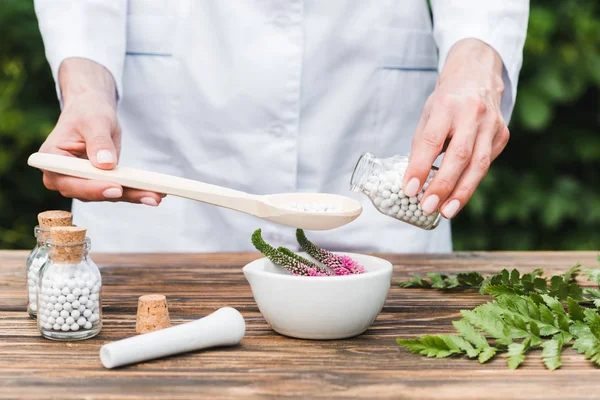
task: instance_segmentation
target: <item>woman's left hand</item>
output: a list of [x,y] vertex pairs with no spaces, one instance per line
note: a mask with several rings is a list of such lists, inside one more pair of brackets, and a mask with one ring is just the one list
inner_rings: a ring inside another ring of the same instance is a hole
[[439,170],[424,193],[421,203],[424,212],[431,213],[439,209],[444,217],[452,218],[464,207],[487,172],[491,163],[504,149],[509,139],[509,132],[500,110],[501,99],[504,88],[502,77],[503,64],[498,54],[488,45],[476,39],[464,39],[454,45],[448,56],[435,89],[427,101],[413,140],[409,163],[403,182],[404,192],[410,196],[415,196],[423,186],[434,161],[445,149],[445,154]]

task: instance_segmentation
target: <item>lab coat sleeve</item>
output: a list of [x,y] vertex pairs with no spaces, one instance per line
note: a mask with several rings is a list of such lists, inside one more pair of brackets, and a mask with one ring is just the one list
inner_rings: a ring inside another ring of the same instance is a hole
[[505,88],[501,102],[501,110],[505,120],[508,124],[515,103],[518,78],[522,63],[522,53],[526,35],[529,10],[529,0],[505,0],[501,1],[483,0],[431,0],[434,25],[434,35],[439,51],[439,70],[441,71],[451,47],[457,42],[466,38],[473,38],[481,40],[491,46],[499,55],[503,62],[503,79]]
[[73,57],[86,58],[104,66],[112,75],[116,85],[118,99],[122,98],[122,73],[125,56],[126,34],[127,0],[35,0],[34,4],[40,30],[44,43],[46,56],[50,66],[56,85],[57,94],[62,108],[62,96],[58,81],[58,73],[60,65],[65,59]]

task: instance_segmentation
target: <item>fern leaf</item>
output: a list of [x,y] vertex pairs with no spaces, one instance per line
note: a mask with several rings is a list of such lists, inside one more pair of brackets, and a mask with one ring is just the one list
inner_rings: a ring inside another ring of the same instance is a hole
[[499,318],[493,313],[480,306],[473,311],[462,310],[461,313],[464,318],[473,325],[479,328],[495,339],[497,343],[508,346],[512,343],[512,339],[509,328],[501,318]]
[[504,296],[511,296],[523,294],[521,290],[515,287],[511,287],[506,285],[490,285],[485,288],[485,292],[496,298]]
[[578,276],[581,271],[581,263],[577,263],[567,271],[563,276],[564,281],[567,282],[574,282],[576,277]]
[[584,275],[586,275],[588,279],[586,280],[596,282],[600,287],[600,269],[588,269],[583,271]]
[[530,339],[526,339],[520,343],[513,343],[508,346],[508,365],[509,369],[516,369],[525,359],[525,353],[529,347]]
[[477,350],[480,351],[489,347],[487,339],[472,325],[465,319],[457,321],[453,321],[453,325],[456,330],[463,338],[469,342],[474,345]]
[[579,303],[574,300],[570,297],[567,300],[567,304],[568,308],[569,316],[572,320],[577,321],[583,321],[584,319],[584,312],[582,308],[579,304]]
[[458,346],[454,347],[447,344],[453,342],[444,340],[444,335],[425,335],[417,339],[396,339],[397,343],[414,353],[423,355],[430,357],[444,358],[454,354],[462,352],[462,351]]
[[478,359],[481,364],[482,364],[488,361],[495,356],[496,352],[497,352],[497,348],[493,347],[488,347],[480,353]]
[[446,285],[444,279],[445,277],[438,273],[426,273],[426,275],[432,282],[432,288],[441,289],[446,287]]
[[545,365],[549,370],[555,370],[561,366],[561,361],[560,356],[563,345],[562,339],[553,339],[547,341],[542,344],[542,358]]
[[422,278],[415,274],[412,278],[407,281],[399,281],[398,283],[400,287],[405,288],[431,288],[431,284],[428,282],[423,280]]

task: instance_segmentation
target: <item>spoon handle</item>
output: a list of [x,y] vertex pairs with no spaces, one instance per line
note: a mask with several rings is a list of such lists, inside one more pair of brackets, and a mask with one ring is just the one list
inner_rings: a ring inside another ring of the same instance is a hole
[[28,160],[28,164],[39,169],[80,178],[109,181],[117,183],[125,187],[167,194],[190,199],[243,212],[261,217],[264,213],[266,205],[259,196],[223,187],[202,182],[154,172],[118,166],[111,170],[104,170],[96,168],[88,160],[65,156],[38,152],[31,155]]

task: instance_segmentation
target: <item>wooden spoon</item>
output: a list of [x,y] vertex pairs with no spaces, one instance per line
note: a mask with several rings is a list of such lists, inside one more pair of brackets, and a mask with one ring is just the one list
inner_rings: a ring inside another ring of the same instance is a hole
[[[340,195],[321,193],[292,193],[261,195],[256,195],[202,182],[159,173],[118,166],[111,170],[96,169],[88,160],[65,156],[45,153],[33,153],[28,160],[28,164],[39,169],[81,178],[111,181],[127,187],[167,194],[190,199],[238,211],[287,226],[311,230],[323,230],[332,229],[345,225],[357,218],[362,213],[362,205],[356,200]],[[305,204],[309,203],[330,204],[337,206],[338,212],[311,212],[288,209],[289,203]]]

